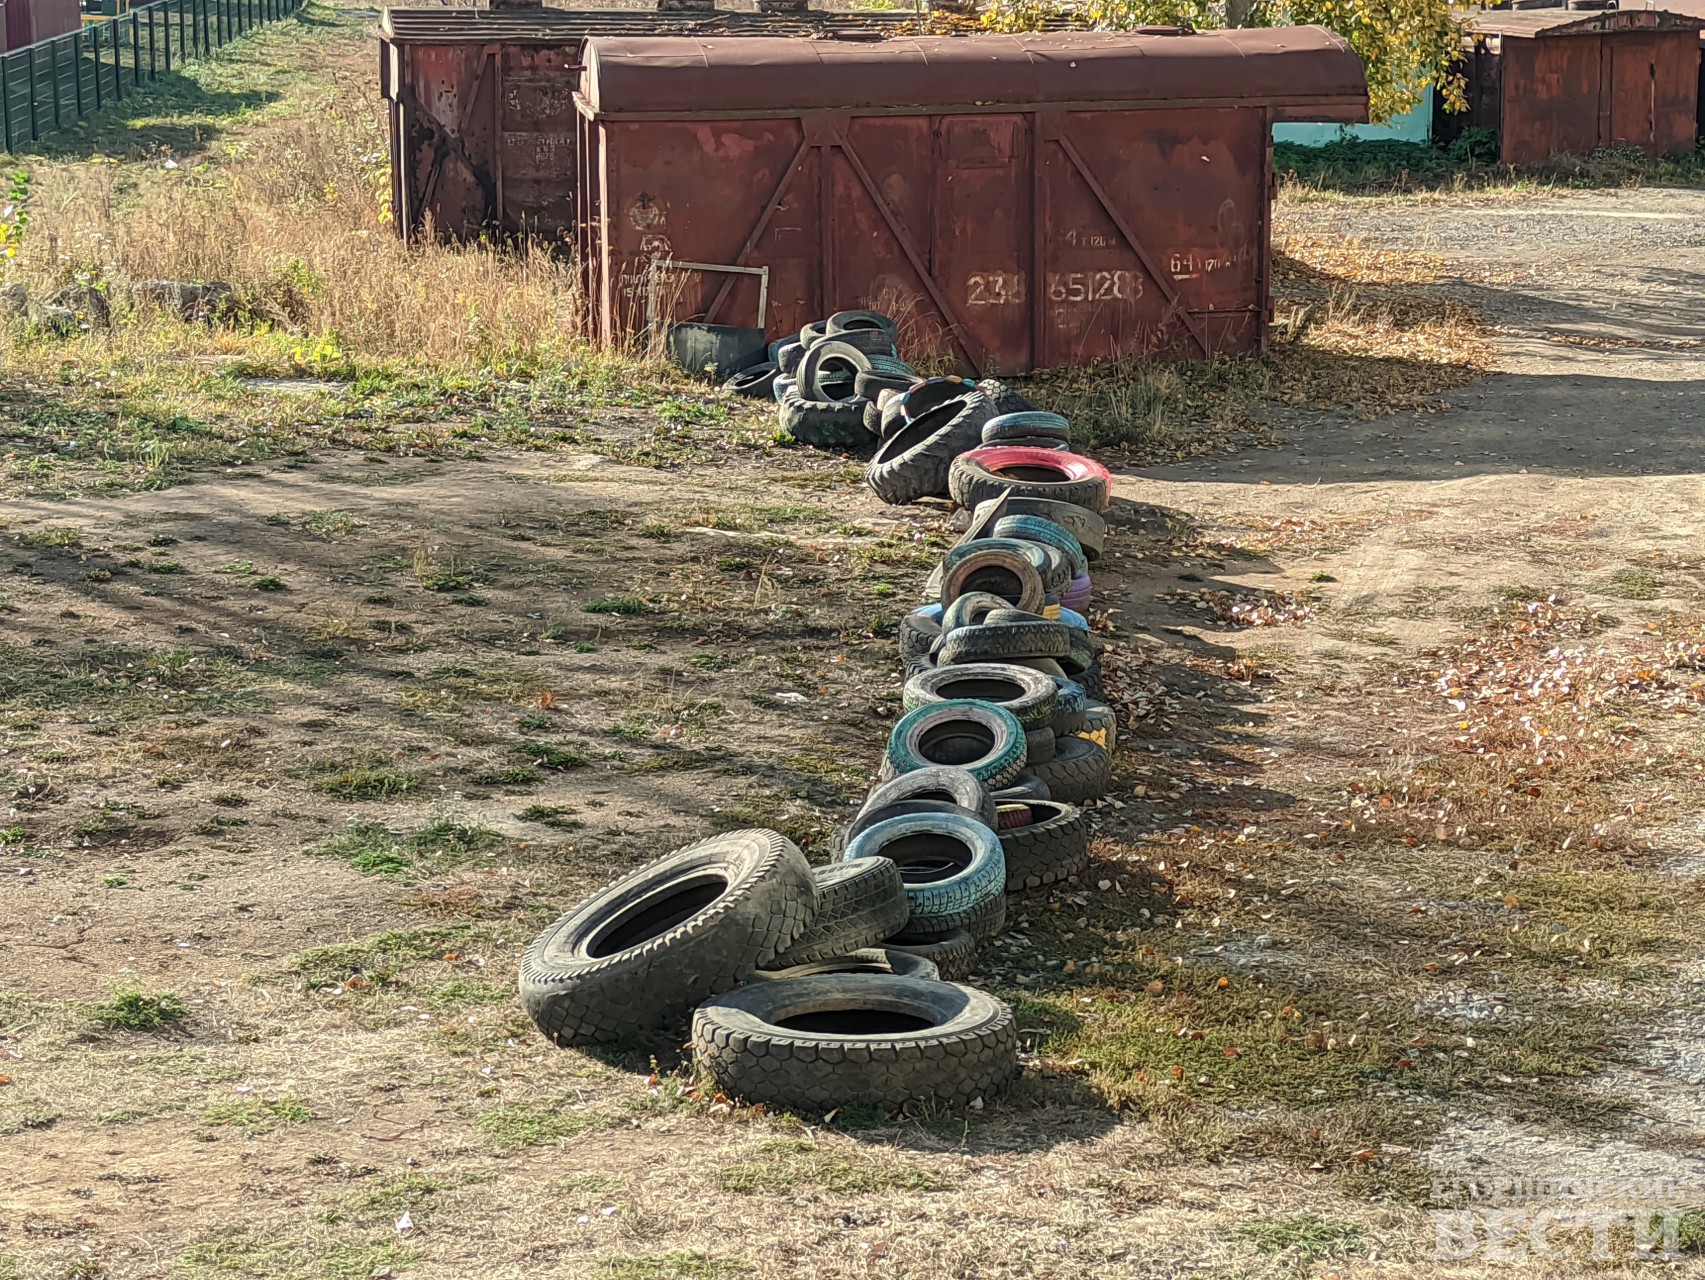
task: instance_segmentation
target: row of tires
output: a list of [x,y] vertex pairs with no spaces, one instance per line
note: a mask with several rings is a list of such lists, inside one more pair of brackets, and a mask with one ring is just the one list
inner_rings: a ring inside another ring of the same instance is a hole
[[879,407],[872,437],[883,432],[882,411],[979,415],[977,447],[950,455],[927,482],[973,512],[969,527],[929,581],[930,600],[900,625],[904,712],[890,734],[876,785],[833,840],[835,861],[813,869],[796,846],[777,832],[753,828],[694,843],[620,879],[558,920],[528,948],[519,973],[522,1001],[542,1031],[561,1045],[660,1043],[690,1014],[694,1057],[720,1090],[752,1102],[818,1112],[857,1102],[891,1109],[918,1102],[973,1107],[999,1094],[1017,1074],[1017,1028],[1008,1006],[970,984],[978,946],[1004,928],[1010,895],[1071,879],[1088,865],[1089,820],[1082,806],[1107,790],[1115,730],[1087,617],[1090,566],[1104,548],[1107,472],[1071,451],[1067,423],[1030,409],[997,384],[918,378],[898,365],[891,322],[871,313],[841,313],[779,348],[766,390],[783,404]]

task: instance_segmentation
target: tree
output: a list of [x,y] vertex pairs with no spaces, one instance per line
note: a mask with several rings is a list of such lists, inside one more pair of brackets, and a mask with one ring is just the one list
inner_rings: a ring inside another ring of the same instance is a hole
[[1364,62],[1369,86],[1371,120],[1378,124],[1420,103],[1426,86],[1432,83],[1451,109],[1466,109],[1460,70],[1462,29],[1447,0],[1085,0],[1079,5],[1056,0],[993,0],[983,14],[984,25],[1000,31],[1039,30],[1048,17],[1063,16],[1079,27],[1101,30],[1129,30],[1145,26],[1188,26],[1196,29],[1322,25],[1344,36]]

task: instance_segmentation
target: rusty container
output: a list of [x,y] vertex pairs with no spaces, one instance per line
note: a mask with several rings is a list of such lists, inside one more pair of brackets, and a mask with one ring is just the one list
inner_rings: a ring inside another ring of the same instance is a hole
[[908,354],[934,353],[968,372],[1005,374],[1127,356],[1209,357],[1264,349],[1269,315],[1271,124],[1285,120],[1363,122],[1368,102],[1362,64],[1343,39],[1321,28],[1216,32],[1083,33],[895,39],[874,44],[795,40],[595,38],[586,43],[578,91],[579,243],[599,333],[612,342],[669,319],[752,325],[780,335],[842,308],[872,307],[899,318]]
[[1534,164],[1561,154],[1586,155],[1602,148],[1632,146],[1652,156],[1681,156],[1696,149],[1699,120],[1701,18],[1659,10],[1614,10],[1588,13],[1559,9],[1479,12],[1468,17],[1464,68],[1468,86],[1469,113],[1448,118],[1458,127],[1467,123],[1497,133],[1503,164]]
[[390,120],[394,226],[410,239],[431,229],[440,238],[469,239],[488,234],[572,241],[577,169],[573,100],[584,42],[591,36],[687,32],[875,38],[908,15],[897,13],[778,13],[689,10],[548,8],[521,0],[507,0],[489,7],[392,8],[380,20],[380,82]]

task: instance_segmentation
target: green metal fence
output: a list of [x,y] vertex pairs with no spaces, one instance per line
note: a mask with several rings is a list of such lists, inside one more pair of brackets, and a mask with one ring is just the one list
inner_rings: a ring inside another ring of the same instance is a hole
[[34,142],[138,93],[150,82],[174,72],[182,63],[207,54],[255,28],[295,13],[304,0],[156,0],[119,16],[85,26],[80,30],[0,55],[0,133],[6,151]]

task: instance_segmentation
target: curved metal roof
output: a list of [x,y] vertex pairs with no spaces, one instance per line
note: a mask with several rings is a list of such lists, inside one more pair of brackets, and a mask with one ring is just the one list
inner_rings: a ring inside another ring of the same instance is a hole
[[1199,33],[1071,33],[902,38],[867,44],[800,39],[643,37],[589,39],[584,51],[580,97],[594,115],[712,116],[801,110],[1028,107],[1058,103],[1115,104],[1246,102],[1337,104],[1346,119],[1365,119],[1367,93],[1363,65],[1345,40],[1320,26]]

